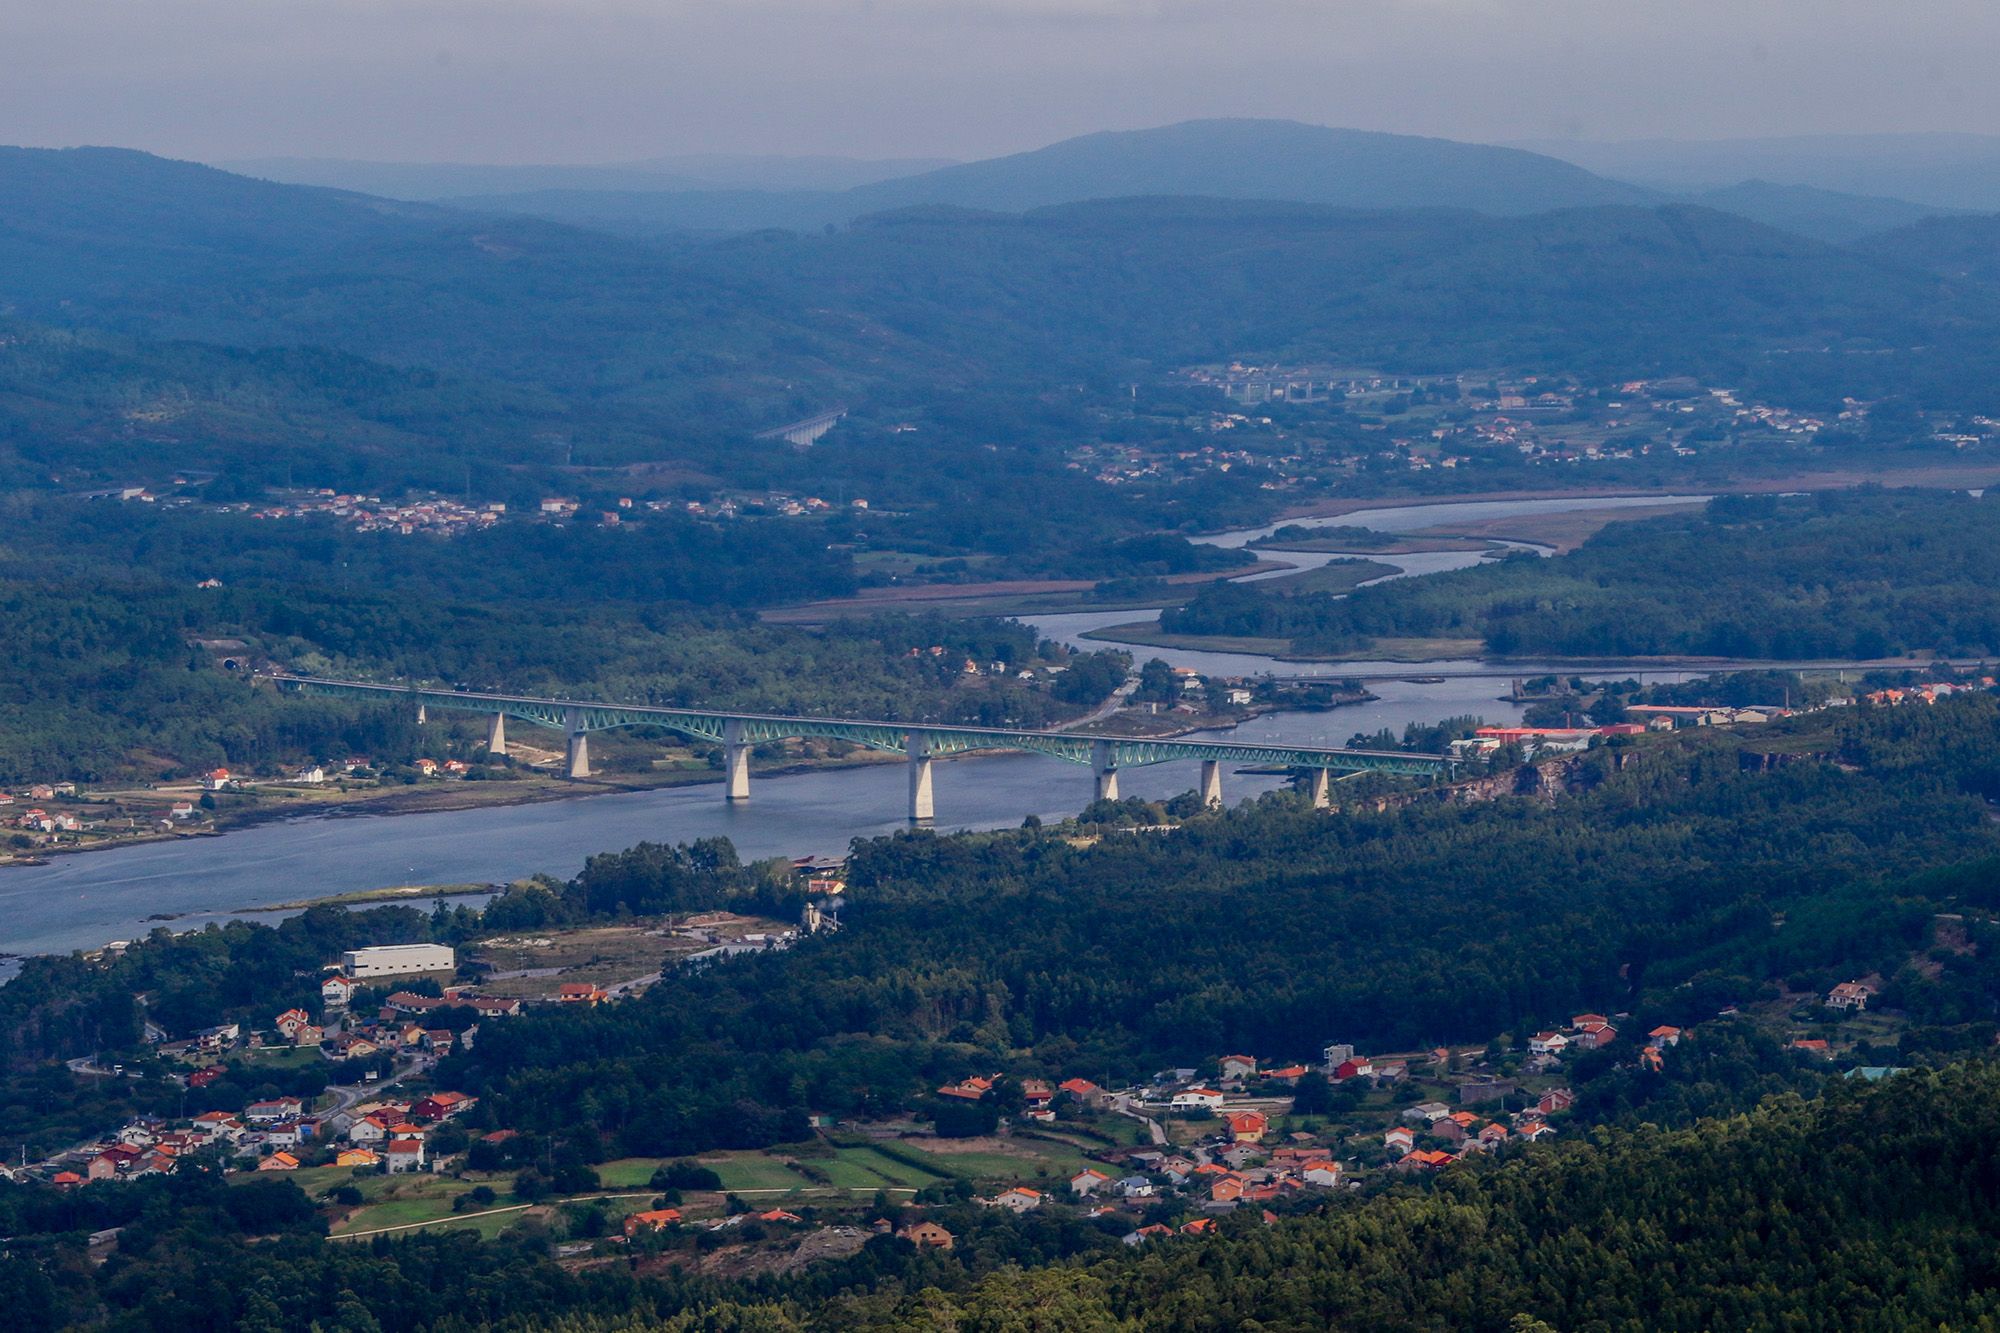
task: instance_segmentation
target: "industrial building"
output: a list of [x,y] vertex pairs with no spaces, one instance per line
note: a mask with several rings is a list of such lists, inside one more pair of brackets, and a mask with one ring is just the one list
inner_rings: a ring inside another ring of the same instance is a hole
[[437,971],[451,971],[455,969],[455,952],[451,947],[431,944],[408,944],[370,947],[343,952],[342,969],[347,976],[358,979]]

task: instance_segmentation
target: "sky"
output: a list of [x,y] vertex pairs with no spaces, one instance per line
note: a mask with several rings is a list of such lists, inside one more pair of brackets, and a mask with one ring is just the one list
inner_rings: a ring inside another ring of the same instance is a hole
[[690,152],[977,157],[1035,147],[1073,134],[1221,115],[1262,116],[1491,142],[1525,139],[1713,138],[1805,133],[1952,130],[2000,133],[2000,84],[1989,68],[2000,43],[2000,4],[1976,0],[1860,0],[372,0],[0,0],[0,141],[45,146],[110,143],[206,161],[275,155],[501,163],[608,163]]

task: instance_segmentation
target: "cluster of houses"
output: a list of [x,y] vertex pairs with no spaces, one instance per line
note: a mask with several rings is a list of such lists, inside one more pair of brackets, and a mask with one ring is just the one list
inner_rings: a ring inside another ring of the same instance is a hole
[[[297,1170],[309,1145],[326,1145],[333,1165],[399,1172],[424,1170],[429,1166],[424,1143],[436,1125],[470,1108],[476,1100],[464,1094],[445,1090],[411,1101],[379,1101],[323,1117],[312,1115],[302,1099],[288,1096],[250,1103],[239,1113],[213,1111],[201,1113],[179,1127],[149,1116],[135,1119],[120,1129],[112,1139],[64,1154],[50,1180],[65,1189],[95,1181],[126,1180],[173,1173],[182,1158],[215,1149],[259,1172]],[[189,1079],[191,1086],[203,1086],[198,1077]]]
[[0,792],[0,818],[7,826],[25,831],[43,833],[80,832],[87,826],[76,814],[62,811],[51,811],[38,805],[31,805],[17,811],[12,808],[23,802],[51,802],[61,798],[74,798],[78,792],[77,784],[70,780],[57,783],[37,783],[17,792]]
[[492,527],[507,513],[505,503],[471,505],[436,496],[405,502],[386,502],[379,497],[337,493],[330,489],[316,489],[265,506],[227,505],[223,509],[249,513],[254,519],[271,520],[329,517],[362,532],[388,532],[404,535],[423,534],[451,537]]
[[[307,764],[275,780],[292,785],[318,786],[343,777],[370,776],[374,765],[370,759],[358,756],[327,764]],[[471,769],[471,765],[460,759],[437,760],[426,756],[411,761],[411,766],[424,778],[464,777]],[[202,774],[202,787],[211,792],[240,790],[247,776],[223,767]],[[176,806],[173,812],[178,816],[192,812],[193,806]]]
[[1993,690],[1997,680],[1991,676],[1983,676],[1974,681],[1932,683],[1904,688],[1891,688],[1871,692],[1863,696],[1866,702],[1878,706],[1897,706],[1908,703],[1934,704],[1938,699],[1960,693]]

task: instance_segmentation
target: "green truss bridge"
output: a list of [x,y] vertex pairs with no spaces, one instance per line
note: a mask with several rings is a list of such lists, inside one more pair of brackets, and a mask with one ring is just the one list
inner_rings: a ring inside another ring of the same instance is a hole
[[1451,761],[1443,756],[1398,752],[1292,747],[1213,741],[1112,737],[1060,732],[790,716],[544,698],[350,681],[277,673],[268,676],[280,689],[327,697],[400,700],[415,708],[420,724],[432,708],[488,715],[488,751],[504,755],[508,718],[564,732],[568,737],[567,766],[571,778],[590,777],[588,735],[593,731],[632,726],[656,726],[724,746],[726,800],[748,800],[752,746],[793,737],[834,739],[909,757],[910,820],[920,823],[934,816],[932,760],[973,751],[1013,750],[1042,754],[1094,770],[1098,798],[1117,799],[1119,769],[1189,759],[1202,763],[1201,794],[1209,803],[1221,802],[1221,770],[1225,763],[1291,768],[1306,779],[1316,804],[1326,805],[1332,773],[1378,772],[1419,776],[1449,776]]

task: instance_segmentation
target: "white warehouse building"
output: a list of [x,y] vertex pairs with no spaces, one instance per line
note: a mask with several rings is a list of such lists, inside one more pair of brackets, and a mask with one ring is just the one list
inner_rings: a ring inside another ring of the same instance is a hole
[[455,970],[455,952],[451,947],[431,944],[408,944],[370,947],[343,952],[342,969],[349,978],[367,978],[437,971]]

